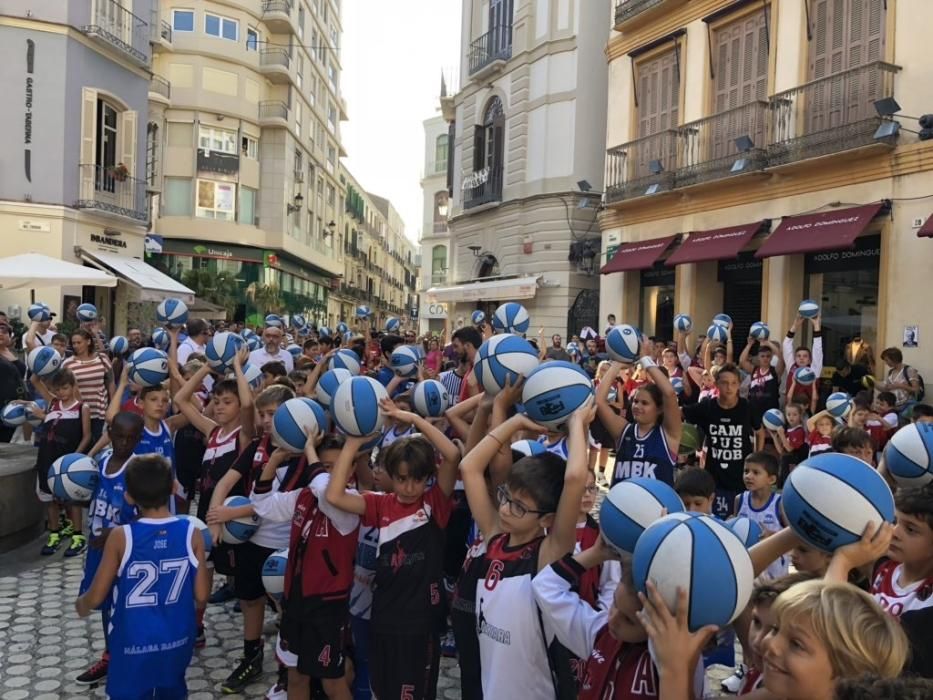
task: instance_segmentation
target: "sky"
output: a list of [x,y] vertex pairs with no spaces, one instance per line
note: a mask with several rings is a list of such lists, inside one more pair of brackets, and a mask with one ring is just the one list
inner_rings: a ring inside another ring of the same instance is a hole
[[438,98],[442,71],[456,74],[459,63],[461,0],[342,0],[342,93],[347,101],[348,121],[342,124],[342,140],[348,156],[343,162],[365,190],[389,199],[402,217],[408,237],[416,242],[422,225],[422,195],[420,181],[424,165],[424,120],[440,114]]

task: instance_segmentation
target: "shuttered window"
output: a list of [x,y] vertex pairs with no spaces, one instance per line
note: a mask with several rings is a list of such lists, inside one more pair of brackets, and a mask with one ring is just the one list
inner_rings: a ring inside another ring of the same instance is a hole
[[677,126],[679,121],[680,73],[678,63],[678,50],[674,49],[638,64],[637,69],[638,129],[638,138],[645,137]]
[[812,38],[809,51],[809,71],[811,80],[822,78],[839,72],[884,59],[885,9],[885,0],[811,0],[810,17]]

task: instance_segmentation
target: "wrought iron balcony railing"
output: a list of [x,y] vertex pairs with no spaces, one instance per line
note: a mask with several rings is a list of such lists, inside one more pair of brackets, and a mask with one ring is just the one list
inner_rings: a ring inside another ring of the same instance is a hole
[[477,39],[471,42],[469,56],[469,71],[471,75],[476,73],[496,61],[506,61],[511,58],[512,48],[512,23],[496,25]]
[[659,182],[666,182],[671,178],[678,163],[678,142],[679,134],[677,130],[669,129],[652,135],[640,138],[607,151],[606,199],[610,202],[643,195],[648,187]]
[[645,11],[661,4],[665,0],[616,0],[614,13],[615,27]]
[[133,219],[139,221],[146,221],[148,214],[146,206],[146,181],[130,176],[122,165],[114,166],[105,166],[94,164],[79,164],[79,197],[75,204],[76,208],[92,209]]
[[130,59],[141,65],[148,65],[150,60],[148,49],[148,23],[125,8],[114,0],[93,0],[91,22],[83,27],[84,33],[124,53]]
[[[502,201],[503,174],[502,167],[483,170],[483,176],[479,178],[475,185],[464,188],[463,195],[465,209],[471,208],[485,204]],[[480,173],[473,173],[474,178]]]

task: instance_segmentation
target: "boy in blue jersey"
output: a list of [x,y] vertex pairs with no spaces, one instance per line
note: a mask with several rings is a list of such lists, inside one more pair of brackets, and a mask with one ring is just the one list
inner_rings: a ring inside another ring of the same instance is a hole
[[[102,561],[105,544],[114,529],[135,519],[136,509],[126,498],[126,471],[143,431],[143,419],[135,414],[126,412],[115,415],[110,428],[110,436],[113,449],[104,452],[98,459],[101,473],[98,485],[89,504],[88,525],[90,540],[85,560],[84,577],[78,593],[83,594],[89,590]],[[107,676],[109,665],[108,629],[110,622],[110,607],[108,603],[100,607],[104,633],[105,649],[101,659],[76,678],[77,683],[83,685],[94,685]]]
[[187,697],[185,674],[193,653],[195,634],[195,604],[205,605],[209,594],[203,538],[190,520],[173,517],[166,506],[173,489],[173,481],[167,460],[157,455],[136,456],[126,470],[126,499],[139,508],[140,518],[131,524],[114,528],[104,548],[103,557],[89,590],[76,600],[76,611],[83,618],[112,595],[113,606],[109,633],[113,668],[107,679],[106,694],[113,700],[127,700],[146,697],[171,699]]

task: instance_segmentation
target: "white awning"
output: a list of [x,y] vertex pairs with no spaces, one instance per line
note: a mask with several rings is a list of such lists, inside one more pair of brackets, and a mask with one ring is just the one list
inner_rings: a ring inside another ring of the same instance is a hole
[[140,290],[142,299],[146,301],[160,301],[168,297],[179,298],[186,303],[193,303],[195,292],[152,266],[139,259],[101,251],[91,251],[82,249],[79,254],[83,260],[100,269],[112,272],[126,282]]
[[0,259],[0,289],[35,288],[63,285],[109,287],[116,287],[117,279],[110,274],[41,254],[29,253]]
[[531,298],[535,296],[537,290],[539,275],[518,278],[491,280],[447,287],[432,287],[426,291],[427,301],[432,303],[501,300],[506,301]]

